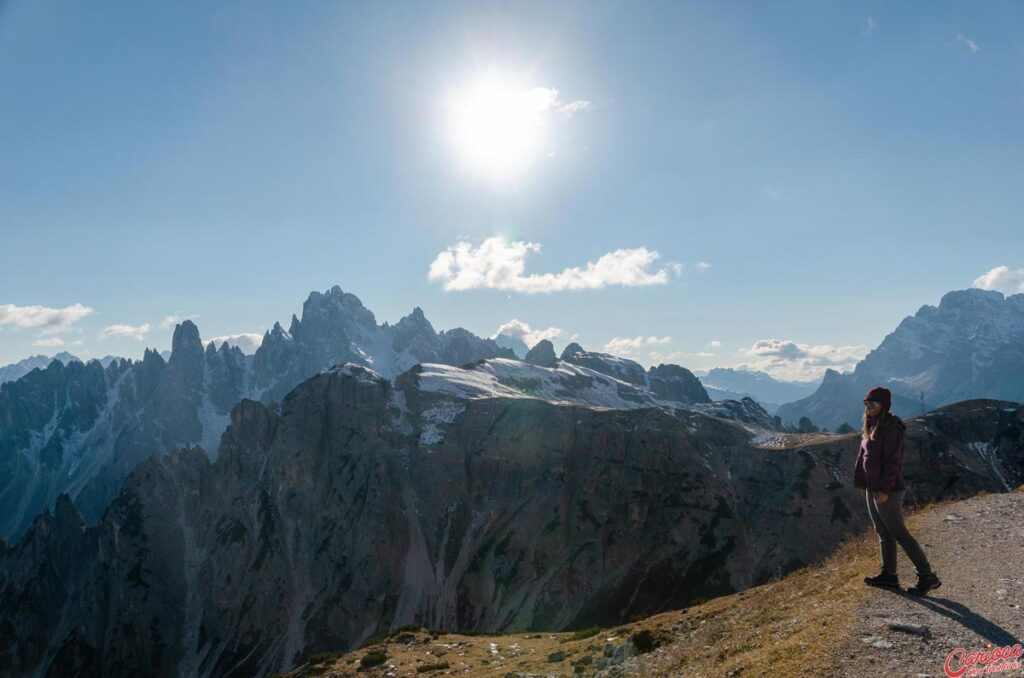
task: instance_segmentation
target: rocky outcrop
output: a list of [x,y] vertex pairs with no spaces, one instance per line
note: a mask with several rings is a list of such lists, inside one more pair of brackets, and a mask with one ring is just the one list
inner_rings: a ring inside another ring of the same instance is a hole
[[1004,297],[1001,292],[971,288],[946,293],[937,306],[923,305],[914,316],[909,316],[854,368],[853,373],[841,374],[829,369],[821,385],[813,395],[778,407],[777,414],[785,421],[794,422],[805,415],[817,424],[834,428],[845,422],[858,427],[863,410],[862,400],[867,390],[881,384],[893,392],[893,410],[900,415],[916,414],[943,405],[967,399],[993,398],[1019,402],[1024,401],[1024,328],[1024,293]]
[[525,362],[545,367],[550,367],[556,365],[557,359],[552,343],[545,339],[538,342],[526,355],[524,359]]
[[[820,436],[820,443],[762,450],[753,426],[678,407],[620,409],[553,403],[501,384],[490,360],[464,369],[422,364],[391,382],[374,371],[353,363],[334,367],[298,385],[279,405],[243,400],[232,412],[215,461],[194,447],[155,457],[136,467],[97,526],[85,527],[66,499],[0,557],[0,671],[126,674],[263,675],[292,667],[316,651],[351,649],[376,632],[418,622],[447,630],[563,629],[626,622],[631,616],[680,607],[697,598],[744,588],[825,556],[847,534],[867,527],[860,492],[851,486],[857,436]],[[1023,480],[1024,405],[976,400],[908,419],[906,476],[910,501],[994,491]],[[520,395],[498,396],[480,384],[486,372],[501,386]],[[445,374],[465,374],[448,389]],[[509,361],[533,370],[556,370]]]
[[632,360],[604,353],[585,351],[578,344],[572,343],[564,350],[561,359],[564,361],[583,366],[588,368],[642,388],[647,388],[647,382],[645,370],[640,364]]
[[709,403],[711,399],[698,378],[690,371],[678,365],[670,364],[661,364],[656,367],[651,367],[646,374],[647,388],[663,399],[689,403]]
[[561,356],[562,361],[585,367],[600,373],[605,374],[654,394],[661,399],[685,403],[706,403],[712,402],[700,381],[690,370],[675,364],[661,364],[646,370],[638,363],[632,360],[604,353],[586,351],[577,343],[573,342],[566,347]]

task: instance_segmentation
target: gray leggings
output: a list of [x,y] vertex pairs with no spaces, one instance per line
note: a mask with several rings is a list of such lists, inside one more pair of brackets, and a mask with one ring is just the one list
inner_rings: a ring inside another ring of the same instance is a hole
[[905,526],[902,510],[902,503],[906,490],[899,490],[889,493],[885,502],[877,502],[873,492],[866,492],[866,501],[870,518],[879,537],[882,563],[882,570],[896,575],[897,569],[897,542],[901,546],[920,574],[931,572],[929,563],[921,547]]

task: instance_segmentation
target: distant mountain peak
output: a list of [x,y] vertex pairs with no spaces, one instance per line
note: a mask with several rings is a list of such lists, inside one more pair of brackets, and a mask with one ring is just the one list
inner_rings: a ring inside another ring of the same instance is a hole
[[573,342],[566,346],[561,355],[561,360],[569,360],[569,357],[577,353],[583,353],[585,352],[581,345],[575,342]]
[[360,325],[376,327],[376,320],[374,314],[366,308],[358,297],[351,293],[343,291],[338,285],[334,285],[325,293],[314,291],[310,293],[303,305],[302,316],[299,323],[300,327],[324,317],[334,320],[348,319]]
[[525,358],[525,362],[540,366],[549,367],[555,364],[557,360],[552,343],[546,339],[542,339],[533,346],[527,354]]
[[968,288],[966,289],[949,291],[941,297],[939,304],[939,309],[962,308],[969,308],[979,303],[999,303],[1005,300],[1004,294],[996,290],[986,290],[978,288]]
[[187,353],[195,354],[197,352],[201,354],[203,349],[199,331],[197,326],[190,320],[185,320],[178,324],[175,328],[172,339],[171,359],[175,361],[175,356]]
[[406,329],[413,327],[420,328],[427,331],[431,334],[436,333],[432,325],[426,317],[420,306],[416,306],[408,315],[404,316],[396,323],[395,327]]
[[[264,339],[271,338],[280,339],[287,338],[291,338],[291,332],[285,331],[282,325],[277,321],[275,321],[271,330],[265,332]],[[298,321],[293,314],[293,324]]]

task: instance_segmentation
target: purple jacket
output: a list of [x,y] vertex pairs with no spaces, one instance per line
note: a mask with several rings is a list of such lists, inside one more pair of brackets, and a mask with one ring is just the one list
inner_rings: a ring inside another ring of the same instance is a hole
[[[906,425],[898,416],[891,415],[888,421],[876,432],[876,440],[862,438],[854,474],[854,486],[871,491],[888,493],[906,488],[902,473],[902,466],[904,459],[904,433]],[[874,417],[868,417],[869,426],[874,424]]]

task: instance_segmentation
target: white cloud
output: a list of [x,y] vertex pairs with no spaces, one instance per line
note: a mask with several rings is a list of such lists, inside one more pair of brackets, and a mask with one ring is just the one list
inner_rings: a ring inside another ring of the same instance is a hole
[[1003,265],[992,268],[974,280],[972,287],[988,290],[998,290],[1010,293],[1024,292],[1024,268],[1011,270],[1007,266]]
[[226,342],[230,346],[238,347],[244,354],[252,354],[258,349],[261,344],[263,339],[263,335],[256,333],[238,333],[240,334],[225,335],[212,338],[206,343],[213,342],[215,347]]
[[704,271],[711,267],[711,264],[703,261],[699,261],[695,266],[699,271]]
[[718,348],[721,347],[721,342],[718,340],[713,340],[710,342],[710,346],[714,348]]
[[757,341],[748,349],[740,348],[739,352],[753,359],[752,363],[746,363],[730,366],[739,369],[754,369],[763,371],[775,377],[790,380],[807,380],[819,377],[829,367],[843,372],[851,369],[867,354],[867,348],[860,345],[835,346],[829,345],[813,345],[795,342],[790,340],[766,339]]
[[695,355],[699,357],[713,357],[715,354],[712,352],[699,352],[695,354]]
[[685,358],[691,355],[681,351],[673,351],[664,355],[658,351],[651,351],[646,355],[646,360],[639,358],[637,360],[648,367],[666,363],[671,364],[684,364]]
[[11,304],[0,304],[0,326],[11,325],[21,329],[40,329],[43,334],[57,333],[71,329],[72,325],[93,312],[93,308],[78,303],[58,309],[40,306],[18,306]]
[[142,341],[151,328],[147,322],[141,325],[135,326],[124,324],[116,324],[103,328],[98,335],[101,340],[110,337],[129,337],[138,341]]
[[52,338],[38,339],[32,342],[32,346],[47,347],[61,347],[65,345],[64,340],[58,337],[50,337]]
[[490,335],[492,339],[496,338],[499,334],[503,334],[512,338],[522,340],[530,349],[540,341],[546,339],[550,341],[563,333],[563,329],[551,326],[543,330],[533,328],[528,324],[517,319],[512,319],[498,327],[494,334]]
[[870,34],[874,31],[877,26],[877,21],[872,16],[868,16],[867,18],[865,35]]
[[161,328],[166,329],[171,328],[183,321],[187,319],[192,320],[199,318],[198,314],[183,315],[173,314],[164,317],[160,324]]
[[592,106],[591,102],[584,100],[561,101],[558,97],[558,90],[554,88],[536,87],[523,93],[532,109],[541,112],[554,111],[569,117],[580,111],[590,110]]
[[526,256],[532,252],[540,252],[540,243],[519,241],[509,242],[499,236],[488,238],[478,247],[464,240],[438,254],[429,267],[428,280],[444,280],[444,291],[458,291],[483,288],[506,290],[528,293],[542,293],[566,290],[597,289],[610,285],[638,286],[668,283],[671,271],[678,273],[678,268],[673,265],[655,270],[650,269],[660,257],[659,253],[643,247],[632,249],[620,249],[603,255],[595,262],[587,262],[586,268],[570,267],[558,273],[532,274],[524,275]]
[[960,44],[967,48],[972,55],[980,51],[980,46],[974,41],[966,37],[961,34],[957,34],[955,40],[957,44]]
[[663,337],[650,336],[646,337],[640,336],[632,338],[613,337],[603,348],[603,352],[621,356],[637,354],[645,348],[651,346],[665,345],[671,342],[671,338],[667,336]]

